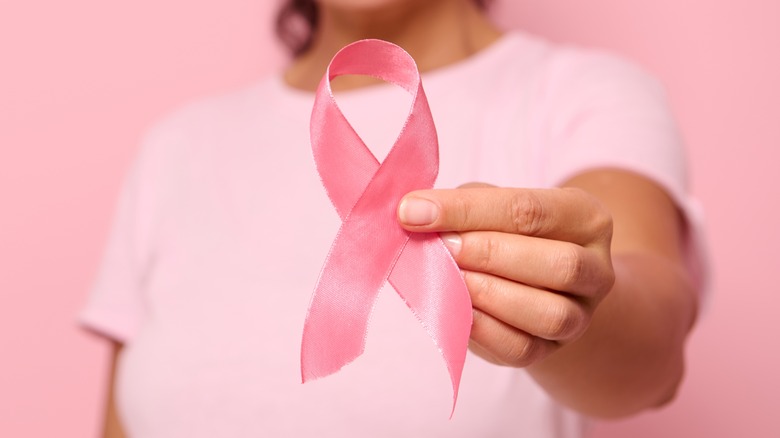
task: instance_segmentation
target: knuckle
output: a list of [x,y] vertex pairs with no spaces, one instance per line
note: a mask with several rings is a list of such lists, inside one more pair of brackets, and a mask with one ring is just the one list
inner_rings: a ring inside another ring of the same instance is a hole
[[553,262],[553,268],[559,279],[557,289],[563,291],[570,291],[576,288],[583,278],[585,270],[585,258],[584,249],[576,245],[572,244],[566,246],[565,249],[558,251]]
[[611,213],[604,203],[600,201],[597,197],[584,190],[577,188],[570,188],[570,190],[574,190],[580,192],[581,196],[587,197],[590,203],[590,209],[591,213],[589,219],[588,224],[595,237],[602,238],[611,239],[613,228],[613,219]]
[[453,217],[449,218],[449,226],[455,230],[464,230],[474,228],[473,220],[474,222],[473,206],[466,197],[456,197],[452,200],[453,204],[451,211],[453,213]]
[[497,287],[494,281],[491,281],[490,276],[479,273],[480,272],[464,271],[464,280],[470,293],[472,304],[478,307],[490,300],[490,297],[494,295]]
[[566,340],[574,338],[581,333],[584,326],[585,316],[584,311],[574,304],[564,299],[563,301],[550,305],[547,310],[547,324],[542,337],[552,340]]
[[611,240],[613,232],[613,217],[607,208],[599,202],[598,207],[592,218],[592,226],[596,235],[604,238],[608,241]]
[[532,191],[521,191],[512,196],[509,205],[510,211],[509,213],[514,225],[515,231],[519,234],[532,235],[538,235],[542,233],[544,225],[543,221],[544,215],[544,206],[538,195]]
[[608,274],[605,276],[604,295],[609,292],[614,288],[616,281],[616,276],[615,272],[611,269],[610,269]]
[[602,296],[606,295],[614,286],[616,280],[616,276],[613,266],[612,268],[611,260],[607,260],[607,266],[604,271],[600,277],[602,279],[602,283],[600,288],[600,292]]
[[472,253],[474,266],[478,270],[484,272],[489,272],[494,264],[494,261],[499,250],[499,245],[492,237],[484,237],[479,240],[474,252]]
[[522,367],[527,366],[534,362],[535,356],[539,349],[539,345],[536,339],[530,336],[522,337],[517,339],[509,345],[505,359],[508,364],[517,367]]

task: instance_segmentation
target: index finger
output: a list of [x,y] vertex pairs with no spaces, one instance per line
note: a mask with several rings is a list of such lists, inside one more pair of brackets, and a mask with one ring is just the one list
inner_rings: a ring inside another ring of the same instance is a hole
[[571,242],[585,245],[608,237],[611,227],[611,217],[601,203],[593,196],[582,190],[569,188],[542,189],[498,188],[477,187],[473,188],[423,190],[411,192],[404,196],[399,204],[398,217],[402,227],[413,232],[472,231],[476,230],[504,232]]

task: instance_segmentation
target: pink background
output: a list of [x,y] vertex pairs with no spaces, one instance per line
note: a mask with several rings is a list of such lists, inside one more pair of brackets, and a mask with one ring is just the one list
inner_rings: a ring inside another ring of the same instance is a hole
[[[97,432],[106,375],[106,344],[78,330],[73,320],[90,284],[101,251],[118,185],[142,128],[184,99],[236,87],[278,67],[283,59],[272,38],[269,24],[274,2],[255,0],[137,0],[133,2],[26,0],[0,3],[0,436],[94,436]],[[520,26],[557,40],[608,47],[640,61],[666,83],[690,147],[694,190],[708,212],[714,271],[712,298],[690,342],[688,376],[673,406],[626,421],[597,425],[597,437],[713,436],[780,437],[780,415],[772,411],[780,406],[780,343],[776,339],[780,291],[775,281],[780,262],[776,249],[780,244],[780,208],[776,160],[780,159],[780,3],[775,0],[654,0],[531,1],[497,2],[495,13],[506,26]]]

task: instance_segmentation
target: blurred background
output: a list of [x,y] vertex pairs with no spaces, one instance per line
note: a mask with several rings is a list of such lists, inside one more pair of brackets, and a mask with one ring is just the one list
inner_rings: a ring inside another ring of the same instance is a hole
[[[192,98],[239,87],[279,68],[285,60],[270,27],[276,0],[138,0],[131,2],[107,2],[103,0],[0,0],[0,437],[92,437],[98,432],[107,375],[107,344],[77,328],[74,319],[88,291],[100,256],[118,187],[142,130],[163,113]],[[713,274],[710,297],[688,346],[688,376],[675,402],[665,409],[620,422],[598,423],[594,437],[779,437],[780,371],[780,289],[777,278],[780,267],[780,181],[776,162],[780,157],[780,3],[776,0],[588,0],[496,0],[492,12],[503,27],[525,29],[559,42],[605,47],[641,63],[665,83],[689,147],[692,188],[707,212]]]

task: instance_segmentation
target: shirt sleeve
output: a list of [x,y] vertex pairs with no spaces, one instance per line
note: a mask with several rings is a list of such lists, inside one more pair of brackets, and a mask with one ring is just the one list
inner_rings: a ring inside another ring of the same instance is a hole
[[145,298],[145,285],[151,271],[154,252],[153,240],[161,187],[161,170],[160,149],[167,140],[156,127],[147,132],[142,141],[139,150],[124,179],[115,207],[112,223],[99,267],[88,298],[78,317],[81,326],[123,343],[132,340],[138,332],[147,313]]
[[707,259],[703,229],[704,225],[702,211],[698,203],[689,193],[686,152],[679,130],[666,99],[665,91],[658,81],[635,65],[607,53],[582,51],[570,49],[563,51],[551,61],[549,81],[544,94],[543,108],[549,116],[545,134],[544,152],[547,156],[544,173],[547,185],[557,185],[578,174],[595,168],[615,168],[627,170],[644,176],[662,187],[676,204],[686,219],[685,254],[689,269],[700,292],[708,288]]

